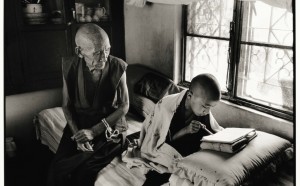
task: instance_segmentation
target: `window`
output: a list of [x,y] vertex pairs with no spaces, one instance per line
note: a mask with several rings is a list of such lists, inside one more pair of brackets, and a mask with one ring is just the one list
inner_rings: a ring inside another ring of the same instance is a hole
[[187,6],[185,11],[184,56],[184,69],[183,82],[190,82],[192,78],[201,73],[213,73],[219,81],[222,89],[223,97],[234,102],[255,108],[262,111],[270,113],[277,116],[292,120],[293,118],[293,87],[294,73],[293,52],[294,46],[293,39],[293,14],[289,9],[274,5],[266,4],[263,0],[259,1],[221,0],[200,0]]

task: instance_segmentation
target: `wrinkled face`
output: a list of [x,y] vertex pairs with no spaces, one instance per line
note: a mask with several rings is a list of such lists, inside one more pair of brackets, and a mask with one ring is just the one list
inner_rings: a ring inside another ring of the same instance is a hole
[[190,107],[193,113],[197,116],[204,116],[210,113],[210,109],[215,106],[216,106],[219,101],[213,101],[208,98],[203,91],[196,90],[199,88],[195,88],[195,90],[194,91],[190,91],[189,94]]
[[78,42],[77,46],[79,47],[80,53],[84,58],[86,63],[90,70],[94,68],[97,69],[103,69],[110,53],[110,49],[111,47],[108,38],[104,38],[99,40],[96,40],[83,38]]

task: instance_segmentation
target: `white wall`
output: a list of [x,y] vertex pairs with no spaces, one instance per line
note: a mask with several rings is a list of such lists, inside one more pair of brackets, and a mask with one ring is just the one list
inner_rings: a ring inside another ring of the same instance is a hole
[[35,130],[33,121],[34,115],[38,113],[44,109],[54,107],[61,106],[62,92],[61,87],[56,89],[51,89],[33,92],[26,93],[7,96],[5,98],[5,133],[6,137],[14,137],[17,145],[17,149],[24,153],[29,154],[34,151],[30,148],[34,148],[32,145],[35,138]]
[[254,128],[258,130],[274,134],[278,136],[282,137],[291,141],[293,141],[294,137],[293,129],[294,127],[293,123],[258,111],[242,106],[237,105],[226,101],[220,101],[216,107],[212,109],[212,113],[213,113],[218,123],[224,127],[231,127]]
[[179,52],[174,52],[179,49],[178,47],[178,41],[180,36],[181,20],[181,11],[182,7],[177,5],[150,4],[145,5],[145,7],[141,8],[136,7],[125,4],[124,10],[125,24],[125,39],[126,61],[129,64],[143,64],[151,68],[155,69],[173,79],[174,70],[179,70],[174,65],[174,61],[178,59]]

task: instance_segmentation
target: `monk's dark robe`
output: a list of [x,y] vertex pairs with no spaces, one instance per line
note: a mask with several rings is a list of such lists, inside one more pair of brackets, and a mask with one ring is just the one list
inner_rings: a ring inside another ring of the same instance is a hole
[[[183,156],[187,156],[191,154],[200,150],[200,140],[205,136],[209,135],[205,130],[201,129],[196,133],[186,135],[176,140],[172,140],[172,137],[179,131],[185,127],[189,125],[192,120],[200,121],[201,123],[205,125],[208,130],[214,133],[212,129],[210,124],[209,115],[203,116],[199,116],[193,115],[189,118],[185,118],[185,103],[187,94],[185,94],[173,117],[171,121],[170,127],[165,142],[172,146],[174,148]],[[154,171],[150,171],[146,176],[146,181],[143,186],[160,185],[168,182],[168,178],[172,175],[169,173],[160,174]]]
[[[121,77],[125,72],[127,65],[123,60],[112,56],[109,56],[105,66],[101,73],[98,81],[93,81],[90,72],[83,59],[76,57],[67,58],[63,60],[63,77],[65,81],[63,91],[63,108],[70,110],[72,118],[76,121],[78,129],[88,129],[101,122],[101,120],[109,115],[116,110],[117,103],[114,103],[116,90],[120,82]],[[93,148],[94,152],[84,152],[77,150],[77,143],[71,139],[72,133],[67,123],[53,162],[50,168],[48,178],[48,186],[66,186],[70,185],[75,186],[93,186],[97,173],[103,168],[117,155],[121,153],[121,143],[115,143],[111,141],[107,141],[104,132],[100,135],[93,139],[92,144],[94,144]],[[127,130],[127,124],[124,117],[119,120],[115,126],[121,132]]]

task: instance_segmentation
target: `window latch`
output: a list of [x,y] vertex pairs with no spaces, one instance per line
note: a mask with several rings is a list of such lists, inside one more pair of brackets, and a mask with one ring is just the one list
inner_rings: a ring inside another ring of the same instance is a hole
[[230,22],[230,34],[233,34],[234,32],[235,22],[231,21],[233,22]]

